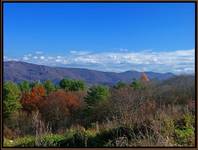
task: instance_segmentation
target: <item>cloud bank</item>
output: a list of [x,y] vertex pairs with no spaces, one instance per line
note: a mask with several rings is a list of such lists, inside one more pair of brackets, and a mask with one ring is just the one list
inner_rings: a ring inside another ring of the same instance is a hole
[[161,51],[145,50],[146,51],[132,52],[127,49],[120,49],[120,51],[110,52],[102,52],[80,51],[76,51],[72,50],[64,55],[51,56],[41,51],[37,51],[33,54],[26,54],[20,58],[9,58],[5,56],[4,59],[6,61],[12,60],[19,61],[23,61],[32,63],[45,65],[52,66],[70,67],[79,68],[85,68],[103,71],[122,72],[130,70],[145,71],[161,72],[162,73],[167,72],[171,72],[177,74],[189,74],[194,73],[195,69],[195,49],[185,50],[166,51],[168,52]]

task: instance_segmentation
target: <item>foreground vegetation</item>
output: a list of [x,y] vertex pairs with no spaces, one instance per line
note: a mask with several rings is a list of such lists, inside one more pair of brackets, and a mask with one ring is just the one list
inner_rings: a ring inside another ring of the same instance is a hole
[[16,84],[9,81],[4,83],[3,92],[3,105],[4,127],[4,147],[122,147],[145,146],[195,146],[195,91],[194,78],[193,80],[187,76],[178,76],[163,82],[138,80],[131,81],[132,83],[127,84],[120,81],[114,87],[108,87],[100,85],[88,86],[81,81],[77,80],[64,79],[60,81],[59,85],[55,85],[49,80],[42,83],[38,82],[30,83],[26,81]]

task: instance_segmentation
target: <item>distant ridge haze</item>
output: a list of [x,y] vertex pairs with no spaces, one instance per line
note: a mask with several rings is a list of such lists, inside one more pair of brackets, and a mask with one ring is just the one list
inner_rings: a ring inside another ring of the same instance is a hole
[[[62,79],[66,77],[69,78],[82,80],[89,84],[105,84],[112,85],[120,81],[126,82],[130,82],[134,79],[138,79],[142,76],[141,75],[142,72],[134,71],[127,71],[119,73],[111,72],[106,72],[93,70],[78,68],[71,68],[55,67],[51,67],[42,65],[38,65],[24,62],[20,61],[5,61],[4,64],[4,81],[10,80],[11,81],[16,82],[20,82],[26,80],[31,82],[34,81],[40,80],[41,82],[45,80],[51,80],[55,83],[57,83]],[[149,72],[145,72],[145,73],[151,81],[152,79],[163,80],[173,77],[175,75],[171,73],[163,73]]]

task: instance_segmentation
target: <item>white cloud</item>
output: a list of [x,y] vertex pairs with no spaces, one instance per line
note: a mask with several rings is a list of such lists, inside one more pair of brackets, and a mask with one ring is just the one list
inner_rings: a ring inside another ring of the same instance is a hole
[[32,57],[35,59],[38,59],[38,57],[36,56]]
[[71,50],[70,53],[72,54],[76,54],[78,52],[74,50]]
[[41,51],[36,51],[35,53],[39,55],[44,53]]
[[122,48],[119,50],[122,52],[128,52],[128,49]]
[[47,59],[50,60],[54,59],[54,57],[48,56]]
[[40,56],[40,59],[44,60],[46,58],[44,56]]
[[[121,72],[129,70],[145,71],[164,72],[172,72],[177,74],[184,73],[193,73],[195,66],[194,60],[195,60],[195,49],[187,50],[163,51],[156,51],[148,50],[133,52],[127,49],[123,51],[109,52],[101,52],[79,51],[70,51],[70,53],[64,56],[50,56],[43,53],[40,55],[42,53],[35,52],[35,54],[28,54],[23,56],[21,60],[39,64],[43,64],[47,65],[60,66],[72,67],[85,68],[99,70],[104,71],[108,71]],[[9,58],[4,57],[4,61]]]
[[25,55],[22,59],[22,60],[26,61],[30,59],[26,56]]

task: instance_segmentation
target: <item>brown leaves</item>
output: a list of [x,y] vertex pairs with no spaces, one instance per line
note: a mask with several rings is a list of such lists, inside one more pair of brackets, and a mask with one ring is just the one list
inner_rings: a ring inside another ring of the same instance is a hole
[[51,93],[46,97],[45,98],[39,106],[39,110],[41,114],[43,119],[49,123],[52,128],[52,130],[57,129],[62,126],[66,126],[69,121],[69,120],[74,113],[80,106],[80,102],[78,96],[77,96],[72,92],[67,92],[63,90],[59,90]]
[[21,100],[21,104],[22,104],[24,110],[30,112],[34,110],[38,109],[39,105],[42,101],[43,100],[45,95],[46,95],[45,89],[42,85],[38,85],[40,86],[33,87],[31,91],[29,92],[27,92],[23,93]]
[[66,92],[63,90],[59,90],[50,94],[49,95],[46,99],[45,102],[45,106],[47,106],[52,105],[53,108],[53,105],[51,104],[56,104],[57,106],[57,104],[61,107],[67,108],[71,110],[74,109],[75,109],[79,107],[79,102],[78,97],[71,92]]

